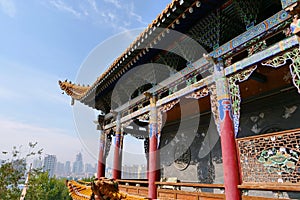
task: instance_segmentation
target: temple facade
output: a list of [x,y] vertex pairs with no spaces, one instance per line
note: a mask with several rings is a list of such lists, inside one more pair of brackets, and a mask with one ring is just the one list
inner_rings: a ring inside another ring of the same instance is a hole
[[[200,1],[174,0],[166,8],[107,69],[91,86],[82,86],[68,82],[59,81],[60,86],[71,98],[105,114],[97,116],[100,143],[98,165],[98,178],[105,177],[106,160],[113,139],[115,140],[113,169],[112,176],[119,184],[119,189],[130,194],[153,199],[226,199],[230,200],[249,199],[300,198],[300,147],[300,94],[300,56],[298,30],[300,26],[298,19],[299,7],[299,0],[204,0]],[[144,151],[147,161],[147,180],[123,180],[121,175],[123,139],[128,134],[144,141]]]

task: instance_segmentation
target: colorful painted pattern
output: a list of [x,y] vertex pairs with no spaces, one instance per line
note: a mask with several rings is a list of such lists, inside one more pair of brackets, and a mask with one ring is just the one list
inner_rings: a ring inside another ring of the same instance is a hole
[[292,37],[291,37],[281,41],[266,49],[253,55],[238,62],[237,62],[230,66],[225,69],[225,72],[226,76],[227,76],[236,72],[240,70],[242,70],[257,63],[276,55],[279,53],[296,46],[299,46],[298,36],[294,36]]
[[158,138],[158,128],[157,123],[150,123],[149,126],[149,138],[152,139],[150,138],[154,137]]
[[232,109],[234,126],[235,136],[237,136],[239,130],[240,112],[240,106],[241,102],[240,89],[238,83],[242,82],[248,79],[252,73],[256,70],[257,66],[253,66],[243,71],[233,75],[228,78],[228,81],[230,96],[232,103]]
[[235,48],[236,48],[241,45],[248,41],[249,41],[263,33],[269,30],[283,22],[289,18],[289,14],[285,11],[281,11],[268,19],[255,26],[249,30],[242,34],[238,36],[229,42],[224,44],[215,51],[209,55],[216,58],[221,56]]
[[220,122],[219,118],[218,105],[218,101],[216,91],[216,84],[214,83],[208,86],[210,94],[211,109],[213,117],[214,118],[215,124],[219,133],[220,133],[220,126],[219,128]]
[[287,63],[288,60],[291,60],[292,62],[289,66],[293,81],[293,83],[298,90],[298,93],[300,93],[300,52],[299,48],[294,48],[296,49],[293,49],[280,56],[278,56],[272,59],[262,63],[262,65],[271,67],[276,68],[283,66]]
[[299,1],[297,0],[281,0],[283,10],[284,9],[288,7],[297,2]]
[[225,120],[226,114],[229,113],[229,117],[232,119],[231,108],[232,110],[231,106],[231,102],[230,99],[221,99],[223,100],[219,100],[218,103],[219,107],[218,105],[219,109],[219,118],[221,123]]
[[197,99],[197,100],[207,96],[209,95],[209,89],[207,87],[203,87],[205,88],[202,88],[184,97],[186,98],[190,98]]
[[300,154],[300,129],[295,130],[269,134],[258,137],[252,137],[237,139],[238,146],[239,150],[240,159],[240,163],[242,171],[242,175],[243,183],[290,183],[300,184],[300,162],[299,158]]

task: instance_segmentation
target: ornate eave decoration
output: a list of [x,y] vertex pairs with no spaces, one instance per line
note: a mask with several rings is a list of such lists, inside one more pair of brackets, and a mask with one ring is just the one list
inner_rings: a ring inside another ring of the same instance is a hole
[[235,135],[237,136],[239,128],[240,112],[240,106],[241,102],[240,89],[238,83],[242,82],[248,79],[251,75],[257,68],[257,66],[253,66],[245,70],[235,74],[229,77],[228,80],[229,89],[230,97],[232,103],[232,107],[234,127]]
[[262,63],[263,66],[267,66],[275,68],[278,68],[283,66],[286,65],[288,60],[291,60],[292,62],[289,66],[290,72],[292,77],[293,83],[298,90],[298,93],[300,93],[300,52],[299,47],[298,47],[288,51],[282,55],[278,56],[275,57]]
[[68,95],[73,99],[74,99],[78,100],[84,96],[91,87],[89,86],[82,86],[74,84],[70,81],[64,80],[66,81],[60,81],[58,82],[61,89]]
[[159,109],[159,111],[163,112],[164,113],[165,113],[171,110],[176,104],[180,102],[180,100],[178,99],[176,99],[166,104],[162,105]]
[[209,95],[209,89],[206,87],[204,87],[186,96],[185,97],[185,98],[192,99],[197,99],[197,100],[205,97]]
[[208,87],[210,94],[211,110],[212,114],[214,118],[215,124],[219,133],[220,133],[220,126],[219,128],[220,121],[218,107],[218,100],[216,92],[216,85],[217,84],[213,83],[208,86]]

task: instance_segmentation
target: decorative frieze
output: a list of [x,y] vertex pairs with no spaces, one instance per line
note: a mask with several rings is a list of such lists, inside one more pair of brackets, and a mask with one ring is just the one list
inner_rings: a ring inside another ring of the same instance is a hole
[[206,87],[204,87],[184,97],[187,98],[197,99],[197,100],[207,96],[209,95],[209,89]]
[[267,66],[273,67],[274,68],[278,68],[283,66],[286,65],[288,60],[291,60],[292,62],[289,66],[291,75],[292,77],[293,83],[298,90],[299,94],[300,92],[300,52],[299,47],[286,52],[283,55],[277,56],[276,57],[262,63],[262,65]]
[[300,184],[300,162],[299,158],[300,154],[300,129],[297,130],[281,132],[274,134],[269,134],[264,136],[256,137],[251,137],[237,140],[239,150],[240,160],[240,164],[242,172],[242,177],[243,183],[285,183]]
[[264,40],[262,41],[261,41],[253,45],[253,46],[248,49],[248,56],[250,56],[254,54],[267,48],[267,45],[265,40]]
[[162,105],[159,109],[161,112],[165,113],[172,109],[176,104],[180,102],[180,100],[178,99],[176,99],[166,104]]
[[298,0],[281,0],[282,8],[285,9],[294,4],[298,2]]

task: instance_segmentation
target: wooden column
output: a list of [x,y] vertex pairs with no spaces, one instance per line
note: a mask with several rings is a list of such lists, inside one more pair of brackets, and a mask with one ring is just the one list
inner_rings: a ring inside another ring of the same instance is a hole
[[144,143],[144,149],[146,161],[146,171],[147,169],[146,174],[146,178],[149,179],[149,138],[145,138]]
[[104,157],[105,149],[106,136],[103,130],[100,130],[100,143],[99,152],[98,163],[97,178],[99,179],[101,177],[105,177],[105,175],[106,161]]
[[218,62],[214,66],[214,75],[216,84],[216,88],[219,117],[219,128],[220,132],[222,153],[223,165],[224,177],[225,193],[226,199],[231,200],[240,200],[241,198],[240,192],[238,186],[240,182],[239,175],[239,169],[238,165],[236,145],[231,107],[231,102],[229,94],[227,79],[225,75],[222,60],[218,60]]
[[113,171],[112,173],[113,179],[119,179],[121,178],[122,160],[122,155],[123,141],[123,137],[121,129],[120,113],[118,113],[116,117],[116,125],[115,142],[114,158],[113,163]]
[[149,97],[150,97],[150,109],[149,130],[149,158],[148,167],[149,165],[148,178],[149,181],[148,186],[148,197],[151,199],[156,199],[157,197],[157,188],[155,184],[155,181],[157,181],[159,171],[158,160],[159,162],[158,153],[158,130],[157,113],[157,109],[156,105],[157,97],[152,95],[153,94],[146,93],[145,95]]
[[98,115],[98,120],[97,130],[101,131],[100,132],[99,152],[98,159],[97,177],[99,179],[101,177],[105,177],[105,165],[106,161],[104,157],[105,151],[106,136],[104,131],[103,130],[104,120],[104,116],[102,115]]

